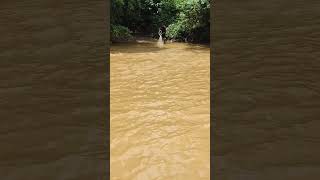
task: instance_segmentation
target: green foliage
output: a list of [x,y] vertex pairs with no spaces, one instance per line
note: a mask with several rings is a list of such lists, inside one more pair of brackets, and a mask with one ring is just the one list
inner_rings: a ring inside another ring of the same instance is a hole
[[[210,13],[210,0],[111,0],[112,5],[111,18],[111,24],[129,28],[133,33],[150,34],[157,34],[158,28],[162,25],[168,26],[167,33],[169,38],[180,40],[184,40],[198,42],[196,41],[202,42],[209,41]],[[112,33],[118,33],[112,36],[117,37],[123,35],[128,35],[128,33],[120,34],[115,29]],[[123,28],[121,32],[125,32]]]
[[177,7],[180,13],[177,18],[177,21],[169,26],[167,31],[169,38],[188,41],[195,42],[208,42],[210,38],[210,1],[208,0],[177,0]]
[[177,9],[175,0],[163,0],[158,3],[158,7],[156,15],[154,18],[157,30],[160,27],[158,26],[164,25],[168,26],[169,25],[175,21],[178,14],[178,9]]
[[128,28],[120,25],[111,25],[111,40],[115,42],[120,41],[118,42],[123,41],[127,41],[131,39],[132,37],[131,33],[132,33]]
[[168,38],[173,39],[182,39],[187,35],[185,29],[186,28],[184,23],[181,21],[177,21],[177,22],[172,24],[168,26],[167,30],[167,34]]

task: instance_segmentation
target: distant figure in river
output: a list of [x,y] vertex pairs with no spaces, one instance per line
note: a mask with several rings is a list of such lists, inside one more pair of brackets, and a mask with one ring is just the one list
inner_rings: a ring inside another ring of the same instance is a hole
[[163,47],[166,40],[166,28],[163,24],[159,29],[158,35],[159,33],[159,39],[157,43],[157,46],[161,48]]
[[159,38],[157,44],[158,47],[161,48],[164,46],[164,42],[162,36],[163,33],[162,30],[159,30],[158,35],[159,33]]
[[165,42],[167,38],[166,37],[166,26],[162,25],[159,29],[159,37],[161,33],[161,35],[164,42]]

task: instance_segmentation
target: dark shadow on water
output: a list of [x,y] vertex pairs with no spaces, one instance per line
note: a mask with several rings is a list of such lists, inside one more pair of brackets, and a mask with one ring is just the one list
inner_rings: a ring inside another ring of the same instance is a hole
[[151,45],[132,44],[131,44],[122,44],[120,45],[112,46],[110,52],[113,53],[136,53],[134,54],[141,53],[158,52],[167,48],[164,47],[162,48],[156,46],[156,44],[154,45],[151,44]]
[[126,42],[124,42],[112,43],[111,48],[111,53],[136,53],[134,54],[144,53],[157,52],[168,49],[174,49],[186,51],[195,51],[199,50],[200,51],[205,50],[209,50],[210,48],[210,44],[197,44],[191,43],[175,42],[171,42],[169,41],[165,42],[163,47],[159,47],[157,44],[157,39],[155,39],[148,37],[137,37],[134,41]]
[[167,47],[161,47],[161,48],[157,46],[157,41],[153,39],[149,38],[150,39],[138,39],[134,41],[130,42],[113,43],[111,46],[111,48],[110,52],[113,53],[141,53],[156,52],[167,49],[165,48]]

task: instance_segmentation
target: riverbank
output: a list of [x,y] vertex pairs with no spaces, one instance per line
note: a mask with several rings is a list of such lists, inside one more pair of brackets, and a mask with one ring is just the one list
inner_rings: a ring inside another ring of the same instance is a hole
[[[151,41],[149,42],[155,41],[153,42],[158,41],[158,36],[154,35],[151,34],[151,35],[136,34],[132,36],[132,38],[125,40],[117,40],[111,41],[110,40],[111,44],[126,43],[135,43],[141,41]],[[173,39],[170,39],[166,40],[166,43],[179,43],[196,44],[210,46],[210,42],[194,42],[186,40]]]

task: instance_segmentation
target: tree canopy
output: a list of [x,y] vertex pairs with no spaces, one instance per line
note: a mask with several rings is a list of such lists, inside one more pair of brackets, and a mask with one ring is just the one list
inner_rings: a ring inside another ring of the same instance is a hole
[[151,34],[157,35],[158,29],[161,25],[167,26],[167,36],[171,39],[195,42],[209,42],[210,14],[210,0],[112,0],[111,19],[111,31],[113,39],[128,39],[134,34],[153,35]]

